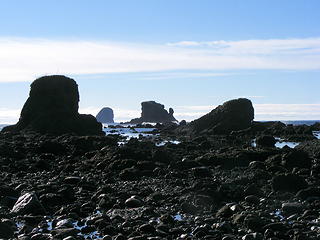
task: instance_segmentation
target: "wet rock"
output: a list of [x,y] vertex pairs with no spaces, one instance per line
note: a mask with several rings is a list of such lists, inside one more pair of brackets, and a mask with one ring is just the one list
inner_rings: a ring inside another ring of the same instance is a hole
[[212,174],[211,170],[207,167],[194,167],[196,168],[192,168],[192,172],[195,177],[198,178],[211,177],[212,175]]
[[98,123],[94,117],[90,115],[79,114],[78,109],[79,95],[77,83],[72,79],[64,76],[56,75],[52,76],[47,76],[36,79],[31,85],[29,97],[23,107],[18,123],[15,125],[3,128],[3,132],[10,131],[31,130],[42,133],[60,134],[69,133],[73,133],[81,135],[103,135],[101,123]]
[[168,111],[164,109],[164,105],[157,103],[154,101],[149,101],[145,102],[141,103],[142,108],[141,117],[139,118],[133,119],[129,122],[137,124],[145,122],[159,123],[163,123],[177,121],[174,117],[173,114],[174,112],[172,108],[169,109],[169,113]]
[[304,207],[301,203],[297,202],[289,202],[287,203],[283,203],[282,206],[282,210],[285,215],[290,216],[290,215],[299,213],[303,212],[304,208]]
[[61,229],[56,229],[52,231],[52,233],[54,236],[54,237],[59,239],[72,236],[72,237],[76,237],[77,235],[80,231],[74,228],[63,228]]
[[216,212],[216,217],[228,218],[232,216],[234,212],[231,210],[230,205],[226,205],[224,206],[218,210],[217,214]]
[[50,153],[56,155],[58,155],[66,153],[67,150],[65,146],[61,143],[57,141],[47,140],[42,142],[41,142],[37,149],[36,150],[37,153]]
[[12,228],[8,223],[4,222],[1,221],[0,224],[0,237],[6,239],[12,238],[14,234],[14,232]]
[[53,239],[52,235],[50,234],[41,233],[37,233],[37,234],[32,235],[31,240],[49,240]]
[[144,233],[155,233],[156,230],[155,227],[150,224],[144,224],[139,227],[139,231],[143,232]]
[[274,177],[273,176],[272,182],[272,186],[273,190],[278,191],[296,192],[300,190],[308,187],[308,185],[304,178],[298,175],[290,174],[284,175],[286,174],[281,174]]
[[74,185],[78,184],[81,180],[81,178],[76,176],[68,176],[70,177],[66,177],[64,180],[65,183],[68,184]]
[[105,108],[102,108],[96,116],[97,121],[101,123],[114,123],[114,114],[112,109],[108,107],[103,107]]
[[290,152],[285,154],[282,158],[282,165],[287,168],[290,169],[292,169],[296,167],[299,168],[310,168],[312,164],[311,157],[310,159],[308,155],[306,152],[299,150],[294,150]]
[[45,211],[42,205],[39,201],[36,195],[37,194],[30,192],[32,193],[26,193],[19,197],[17,201],[13,207],[11,211],[12,213],[19,214],[43,214],[46,212]]
[[303,199],[301,200],[315,199],[319,198],[320,200],[320,188],[318,187],[310,187],[299,191],[296,195],[297,197]]
[[245,201],[250,204],[259,204],[260,200],[257,196],[253,195],[250,195],[245,197]]
[[247,228],[252,229],[250,230],[261,232],[263,228],[267,223],[266,220],[259,216],[253,215],[249,215],[245,217],[244,222]]
[[273,136],[263,135],[265,136],[260,136],[256,138],[256,143],[258,147],[275,147],[276,140]]
[[217,134],[226,134],[232,131],[236,131],[240,130],[245,129],[251,126],[254,116],[254,110],[251,101],[243,98],[231,100],[226,102],[216,108],[209,113],[198,119],[193,121],[185,127],[181,127],[180,131],[184,132],[197,133],[205,132]]
[[153,153],[152,155],[153,161],[158,162],[166,163],[170,163],[172,160],[173,159],[169,152],[164,149],[160,148],[161,149],[156,149]]
[[125,201],[125,205],[130,208],[135,208],[143,206],[143,202],[138,198],[136,196],[132,196]]
[[254,232],[256,233],[251,233],[247,234],[240,239],[244,240],[263,240],[263,235],[260,233]]
[[134,167],[130,168],[126,168],[120,172],[119,177],[123,180],[136,180],[140,178],[141,174],[140,170]]
[[183,202],[181,205],[181,210],[185,213],[192,214],[196,214],[198,210],[196,206],[189,202]]

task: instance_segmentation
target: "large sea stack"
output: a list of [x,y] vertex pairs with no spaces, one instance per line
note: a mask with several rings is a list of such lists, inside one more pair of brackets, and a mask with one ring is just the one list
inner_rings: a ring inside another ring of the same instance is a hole
[[79,93],[77,84],[73,79],[60,75],[54,75],[52,76],[46,76],[36,79],[31,85],[29,97],[25,103],[21,112],[20,118],[17,124],[4,128],[3,131],[13,131],[30,130],[42,133],[57,134],[72,133],[80,135],[103,135],[101,123],[97,122],[94,116],[78,113]]
[[174,117],[173,114],[174,112],[172,108],[169,108],[169,112],[165,109],[163,105],[154,101],[147,101],[141,103],[142,108],[141,117],[139,118],[133,119],[129,122],[137,124],[145,122],[158,123],[166,123],[170,122],[177,121]]
[[103,107],[105,108],[102,108],[99,112],[96,117],[97,121],[101,123],[114,123],[114,114],[112,109],[108,107]]
[[226,102],[214,109],[209,113],[196,120],[193,121],[189,124],[181,129],[183,132],[187,132],[195,134],[201,133],[220,134],[227,134],[232,131],[236,131],[245,129],[251,126],[254,118],[254,109],[250,100],[242,98],[231,100]]

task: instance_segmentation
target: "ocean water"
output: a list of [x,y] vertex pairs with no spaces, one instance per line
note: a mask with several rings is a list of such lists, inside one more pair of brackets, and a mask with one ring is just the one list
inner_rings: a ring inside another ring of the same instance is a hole
[[306,125],[310,126],[316,123],[320,123],[320,120],[297,120],[293,121],[280,121],[288,125],[290,124],[295,125]]

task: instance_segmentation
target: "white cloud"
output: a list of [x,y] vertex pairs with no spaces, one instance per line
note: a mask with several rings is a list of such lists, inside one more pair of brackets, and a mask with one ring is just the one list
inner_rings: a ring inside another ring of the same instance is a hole
[[168,46],[185,47],[189,47],[204,48],[209,49],[214,52],[219,53],[236,55],[243,54],[275,54],[279,55],[286,54],[302,54],[300,53],[309,54],[320,54],[320,38],[305,38],[303,39],[282,39],[252,40],[230,41],[201,41],[197,42],[193,41],[184,41],[173,43],[169,43]]
[[0,38],[0,82],[23,81],[30,81],[39,76],[51,74],[95,74],[129,72],[145,72],[179,70],[200,70],[213,71],[247,69],[276,69],[297,70],[320,69],[320,38],[292,39],[253,40],[235,41],[195,42],[190,41],[161,45],[136,44],[99,41],[67,40],[25,39]]
[[12,124],[17,122],[21,111],[20,109],[16,109],[0,108],[0,124]]

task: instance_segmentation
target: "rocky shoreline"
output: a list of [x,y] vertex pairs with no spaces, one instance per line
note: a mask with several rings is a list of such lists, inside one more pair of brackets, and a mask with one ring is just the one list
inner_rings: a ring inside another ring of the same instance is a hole
[[118,145],[119,135],[97,136],[79,136],[68,134],[58,136],[41,134],[32,132],[16,133],[1,132],[0,136],[1,184],[0,190],[1,210],[0,237],[8,239],[168,239],[318,239],[320,235],[319,210],[320,197],[319,178],[319,140],[307,141],[294,149],[286,147],[279,149],[273,147],[269,148],[251,147],[243,136],[220,135],[215,137],[199,137],[188,140],[181,140],[180,144],[167,143],[163,146],[157,146],[149,139],[132,139],[123,145]]
[[[320,239],[320,141],[313,133],[320,130],[320,124],[298,126],[286,125],[280,122],[254,122],[254,110],[249,99],[235,99],[222,104],[203,117],[188,124],[184,122],[177,124],[166,122],[148,126],[152,131],[145,135],[143,131],[146,126],[141,125],[123,129],[136,137],[128,138],[117,131],[117,126],[112,127],[107,136],[93,116],[78,114],[79,94],[74,80],[63,76],[51,76],[38,79],[31,85],[30,95],[23,109],[18,124],[3,128],[0,134],[0,239],[38,240],[57,239],[152,240],[163,239],[262,240],[305,240]],[[300,142],[293,149],[288,146],[275,147],[279,139]],[[173,117],[173,110],[166,111],[161,104],[159,108],[166,117]]]

